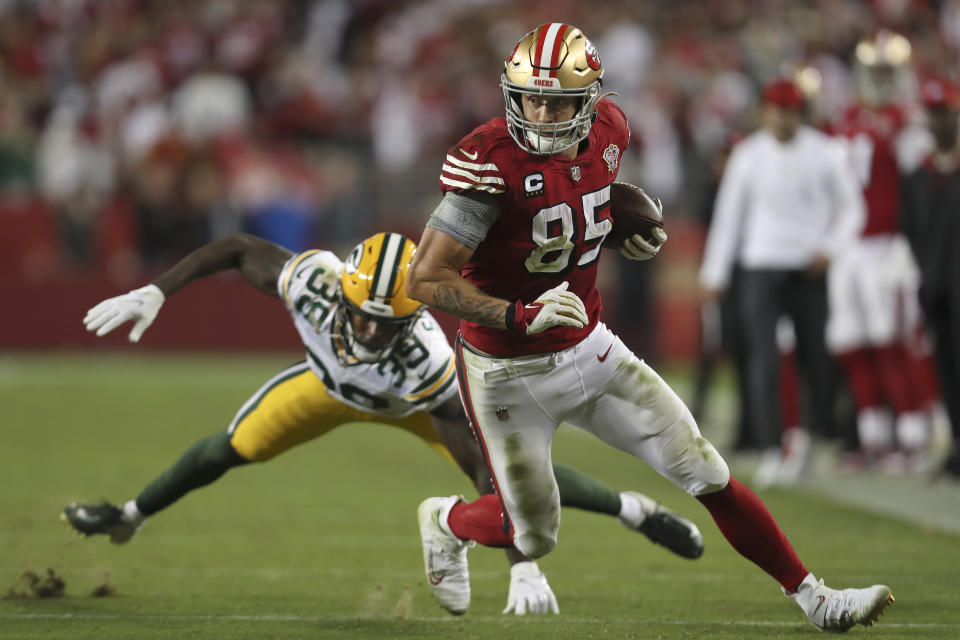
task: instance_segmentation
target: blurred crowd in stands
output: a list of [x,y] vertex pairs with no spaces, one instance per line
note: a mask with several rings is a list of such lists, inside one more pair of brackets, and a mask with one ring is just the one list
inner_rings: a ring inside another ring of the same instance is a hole
[[[683,219],[701,235],[692,260],[697,262],[726,159],[733,145],[757,127],[761,88],[777,77],[791,77],[806,93],[807,121],[834,132],[858,97],[854,60],[857,43],[883,29],[904,35],[909,43],[905,101],[911,102],[925,78],[956,79],[960,63],[960,0],[648,0],[644,2],[545,0],[0,0],[0,281],[36,282],[92,276],[120,287],[137,284],[205,242],[235,231],[247,231],[297,250],[318,246],[343,254],[360,239],[381,230],[401,231],[416,239],[439,197],[437,180],[445,151],[473,127],[504,112],[499,77],[502,61],[526,30],[549,20],[576,24],[595,41],[606,71],[604,89],[615,91],[634,131],[619,179],[640,184],[664,200],[675,230]],[[636,352],[656,357],[649,268],[615,280],[617,295],[606,298],[611,324],[631,339]],[[684,281],[695,296],[695,263]],[[683,234],[671,231],[674,247],[681,252]],[[631,323],[616,316],[626,309]]]
[[386,225],[416,236],[438,195],[436,182],[443,151],[473,126],[503,112],[498,63],[526,30],[550,17],[576,23],[597,42],[606,70],[606,88],[617,91],[634,128],[633,162],[624,163],[630,178],[660,195],[676,216],[705,210],[718,162],[733,140],[753,126],[752,106],[762,82],[784,71],[785,64],[814,66],[823,77],[816,117],[827,119],[854,98],[849,61],[857,39],[884,25],[910,37],[914,68],[921,73],[956,69],[960,47],[960,1],[918,0],[833,1],[737,0],[614,2],[463,0],[208,0],[4,0],[0,12],[0,275],[35,280],[92,268],[117,283],[130,283],[210,238],[243,228],[296,249],[316,244],[339,249]]

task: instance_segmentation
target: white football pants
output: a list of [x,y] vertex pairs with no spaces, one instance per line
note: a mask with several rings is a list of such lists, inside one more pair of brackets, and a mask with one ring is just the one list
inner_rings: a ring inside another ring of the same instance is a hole
[[558,353],[514,358],[500,358],[481,355],[458,339],[457,354],[462,400],[491,469],[497,490],[513,525],[515,546],[528,557],[539,558],[555,547],[560,519],[560,496],[552,470],[551,445],[557,427],[564,421],[590,432],[608,444],[639,457],[692,496],[720,491],[729,481],[729,468],[714,447],[703,438],[687,406],[653,369],[635,356],[602,322],[578,345]]
[[860,238],[832,263],[828,275],[829,316],[826,329],[827,345],[832,353],[842,353],[863,347],[888,345],[911,335],[921,321],[917,292],[919,285],[919,272],[906,241],[902,236],[880,235]]

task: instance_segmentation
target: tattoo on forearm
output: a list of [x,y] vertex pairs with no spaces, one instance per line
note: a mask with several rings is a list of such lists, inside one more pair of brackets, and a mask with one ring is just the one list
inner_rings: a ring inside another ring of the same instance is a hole
[[437,286],[433,296],[433,306],[452,314],[470,321],[487,326],[503,328],[506,308],[500,301],[471,296],[456,288],[442,284]]

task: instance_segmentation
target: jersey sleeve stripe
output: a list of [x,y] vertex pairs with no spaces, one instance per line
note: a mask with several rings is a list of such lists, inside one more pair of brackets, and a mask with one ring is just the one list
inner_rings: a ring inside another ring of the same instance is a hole
[[500,177],[494,176],[482,176],[476,175],[465,170],[456,168],[446,164],[444,164],[442,172],[464,177],[477,183],[505,185],[504,181]]
[[445,176],[441,176],[441,183],[449,186],[462,188],[463,189],[473,189],[488,192],[494,194],[500,194],[505,192],[505,189],[500,189],[490,186],[473,184],[450,179]]
[[281,275],[282,285],[281,293],[288,307],[293,307],[289,297],[289,287],[290,281],[298,265],[310,256],[319,253],[321,250],[313,249],[300,254],[292,259],[284,274]]
[[455,377],[455,364],[453,358],[449,358],[447,365],[442,371],[440,379],[421,391],[423,384],[418,387],[411,393],[405,396],[405,399],[416,402],[433,393],[439,387],[443,386],[450,378]]
[[499,172],[498,167],[492,163],[483,163],[483,164],[464,161],[460,160],[449,154],[446,157],[446,163],[459,167],[476,171],[484,171]]
[[418,407],[428,404],[445,393],[455,382],[457,378],[456,375],[452,375],[447,378],[445,383],[433,393],[428,396],[413,401],[412,404]]

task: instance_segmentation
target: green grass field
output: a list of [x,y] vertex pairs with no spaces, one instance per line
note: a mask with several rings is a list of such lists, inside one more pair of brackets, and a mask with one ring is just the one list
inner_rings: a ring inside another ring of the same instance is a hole
[[[701,506],[643,465],[573,429],[562,428],[555,443],[555,459],[591,473],[620,489],[640,489],[690,516],[704,531],[707,552],[697,562],[676,558],[607,517],[565,510],[558,549],[540,562],[560,602],[561,616],[516,618],[503,615],[509,574],[502,552],[477,547],[470,552],[473,603],[465,617],[449,617],[432,600],[423,576],[415,507],[424,496],[473,492],[461,474],[408,434],[372,425],[351,425],[261,466],[237,469],[158,515],[126,546],[75,537],[57,516],[68,500],[105,498],[117,502],[131,498],[194,441],[225,426],[246,397],[291,357],[238,357],[12,356],[0,357],[0,400],[3,441],[0,450],[0,594],[0,638],[496,638],[806,638],[818,633],[772,580],[728,547]],[[858,638],[960,638],[960,537],[838,505],[811,492],[771,492],[762,494],[809,568],[833,586],[860,586],[885,581],[898,599],[874,628],[851,630]],[[65,597],[23,597],[25,571],[45,574],[50,568],[65,581]]]

